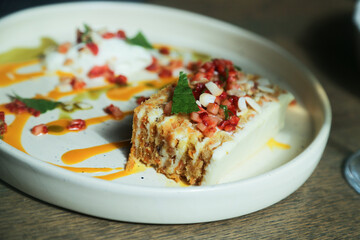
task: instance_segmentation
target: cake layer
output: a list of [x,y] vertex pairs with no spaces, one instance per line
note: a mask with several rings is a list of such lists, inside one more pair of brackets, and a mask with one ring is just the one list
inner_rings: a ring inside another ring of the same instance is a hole
[[293,99],[293,95],[275,85],[271,84],[269,80],[241,72],[228,60],[215,59],[200,66],[195,66],[195,71],[188,80],[186,75],[181,73],[177,84],[166,87],[160,91],[134,110],[132,146],[127,167],[131,167],[135,161],[140,161],[168,177],[177,181],[183,181],[191,185],[210,185],[219,183],[224,176],[244,160],[250,157],[263,147],[270,138],[275,136],[284,125],[286,108]]
[[253,155],[265,145],[269,139],[275,136],[284,126],[286,109],[289,103],[293,100],[293,96],[289,93],[279,95],[279,101],[275,102],[269,102],[264,105],[260,114],[255,115],[252,119],[245,124],[242,129],[234,133],[232,140],[224,143],[214,151],[209,165],[207,166],[202,185],[211,185],[216,184],[229,172],[236,168],[242,161],[247,159]]

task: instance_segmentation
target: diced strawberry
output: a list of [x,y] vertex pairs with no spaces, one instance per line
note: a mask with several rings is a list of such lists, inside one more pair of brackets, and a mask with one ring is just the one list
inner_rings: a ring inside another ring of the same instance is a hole
[[91,42],[89,43],[87,43],[86,46],[94,55],[97,55],[99,51],[99,49],[97,45],[95,43]]
[[236,126],[238,123],[240,119],[238,119],[240,118],[235,115],[234,115],[230,117],[228,121],[231,122],[229,123]]
[[204,123],[201,122],[196,125],[196,126],[201,132],[205,131],[207,127]]
[[112,70],[106,65],[99,66],[95,65],[87,74],[89,78],[104,77],[108,75],[112,75],[114,74]]
[[171,60],[168,65],[168,68],[172,70],[180,68],[184,65],[183,64],[182,60]]
[[216,128],[214,127],[208,127],[210,128],[206,128],[203,132],[203,134],[207,137],[212,137],[216,131]]
[[108,81],[111,83],[113,83],[121,85],[126,85],[127,81],[127,77],[123,75],[119,75],[111,78],[108,78]]
[[219,121],[219,119],[214,116],[210,115],[208,115],[203,118],[202,119],[204,124],[209,127],[216,127]]
[[102,38],[106,39],[110,39],[115,37],[116,35],[116,34],[109,32],[105,32],[107,33],[102,34]]
[[200,123],[202,122],[202,118],[201,120],[200,116],[198,112],[194,112],[190,113],[190,119],[195,122]]
[[108,106],[103,110],[107,113],[110,114],[113,118],[118,120],[123,118],[124,114],[123,113],[119,108],[120,107],[117,107],[112,104]]
[[34,135],[38,136],[43,135],[48,133],[48,129],[46,125],[44,124],[40,124],[35,126],[31,129],[31,133]]
[[224,128],[225,131],[230,132],[235,130],[237,128],[233,125],[229,124],[230,125],[226,125]]
[[74,91],[75,90],[79,90],[83,89],[86,85],[86,83],[84,81],[80,80],[75,77],[72,78],[70,83]]
[[121,39],[125,39],[126,37],[126,33],[122,30],[118,30],[116,36]]
[[160,53],[164,55],[169,55],[170,53],[170,49],[167,47],[161,47],[159,50]]
[[86,122],[84,120],[80,119],[75,119],[71,121],[70,122],[67,127],[68,130],[73,131],[77,131],[82,130],[86,128]]
[[212,114],[217,115],[219,110],[219,105],[215,103],[209,103],[206,109],[207,109],[208,112]]
[[146,70],[153,72],[154,72],[158,71],[160,66],[158,64],[158,60],[154,57],[152,57],[152,62],[148,67],[147,65]]
[[189,62],[187,66],[187,69],[191,71],[195,72],[199,70],[202,64],[202,61],[200,60],[196,62]]
[[226,99],[222,101],[221,104],[222,105],[227,106],[229,109],[231,107],[232,103],[229,99]]
[[158,74],[160,78],[164,78],[171,77],[172,75],[172,71],[166,68],[162,68]]

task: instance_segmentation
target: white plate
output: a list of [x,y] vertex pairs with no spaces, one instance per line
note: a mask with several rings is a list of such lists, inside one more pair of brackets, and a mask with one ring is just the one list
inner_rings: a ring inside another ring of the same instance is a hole
[[[330,131],[331,113],[329,102],[323,89],[313,75],[301,64],[285,51],[265,39],[232,25],[192,13],[150,5],[107,2],[89,2],[52,5],[25,10],[1,19],[0,24],[0,53],[15,47],[36,46],[42,36],[50,37],[60,42],[73,39],[75,29],[85,23],[95,27],[106,27],[121,28],[132,34],[141,29],[151,42],[160,43],[189,48],[215,56],[231,59],[246,71],[263,75],[274,80],[294,93],[299,103],[297,107],[288,112],[286,127],[275,139],[290,143],[292,150],[279,153],[265,149],[255,158],[243,164],[242,168],[224,179],[225,183],[213,186],[189,187],[170,187],[171,181],[149,169],[140,174],[136,174],[113,181],[100,180],[87,175],[74,173],[46,163],[60,163],[60,156],[71,146],[82,148],[117,140],[128,135],[131,122],[124,121],[119,134],[113,132],[119,125],[115,122],[94,127],[78,134],[67,134],[64,138],[51,136],[47,139],[33,136],[27,130],[23,133],[22,142],[29,155],[18,150],[0,140],[0,173],[1,179],[24,192],[47,202],[72,210],[104,218],[134,222],[171,224],[204,222],[236,217],[262,209],[283,199],[292,193],[303,184],[317,166],[323,152]],[[51,89],[52,80],[43,79],[26,84],[20,84],[1,90],[0,103],[10,101],[6,95],[12,91],[30,97],[37,93]],[[126,153],[118,151],[95,157],[83,166],[113,166],[125,163]],[[39,116],[45,122],[56,117],[56,111]],[[39,119],[31,118],[24,128],[29,129],[34,125],[39,123]],[[270,160],[264,161],[264,155],[273,155]],[[130,103],[120,103],[125,107],[132,108]],[[108,99],[100,98],[99,102],[104,104]]]

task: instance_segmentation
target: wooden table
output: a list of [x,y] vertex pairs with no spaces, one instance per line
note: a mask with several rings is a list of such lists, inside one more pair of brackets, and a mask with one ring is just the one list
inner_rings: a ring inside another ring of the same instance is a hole
[[306,65],[319,78],[331,101],[333,113],[333,121],[331,135],[320,164],[307,182],[291,196],[268,208],[246,216],[216,222],[187,225],[146,225],[111,221],[83,215],[53,206],[35,199],[20,192],[3,182],[0,182],[0,239],[183,239],[216,239],[220,238],[283,239],[360,239],[360,195],[350,188],[342,174],[343,161],[347,156],[360,148],[360,85],[359,68],[356,62],[352,21],[351,17],[355,1],[345,0],[341,1],[321,0],[308,1],[296,0],[289,1],[281,0],[241,1],[219,0],[175,1],[156,0],[147,2],[189,10],[229,22],[264,36],[288,50]]

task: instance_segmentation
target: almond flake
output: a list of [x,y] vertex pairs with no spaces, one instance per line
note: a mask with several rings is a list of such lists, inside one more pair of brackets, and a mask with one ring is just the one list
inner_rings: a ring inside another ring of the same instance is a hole
[[273,93],[276,91],[273,89],[265,86],[259,85],[258,88],[260,90],[263,92],[269,93]]
[[210,91],[212,95],[217,96],[221,95],[223,91],[224,90],[220,88],[213,82],[209,82],[205,84],[206,88]]
[[246,111],[247,109],[246,101],[244,97],[240,97],[238,100],[238,106],[241,111]]
[[271,84],[269,80],[265,78],[259,78],[258,80],[257,78],[257,83],[261,86],[269,86]]
[[259,113],[261,112],[261,108],[259,104],[256,103],[253,99],[249,97],[245,97],[246,102],[257,112]]
[[209,103],[214,103],[216,99],[216,97],[215,96],[208,93],[202,93],[199,98],[199,100],[202,106],[207,107]]

